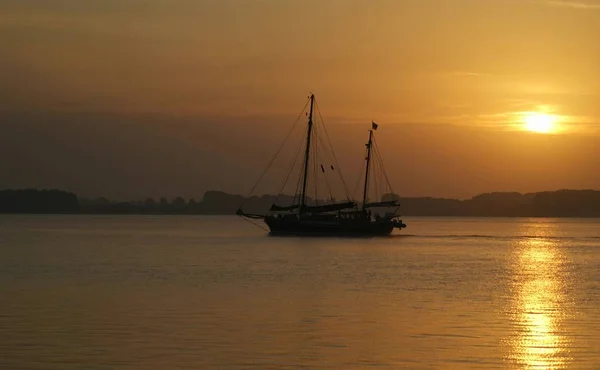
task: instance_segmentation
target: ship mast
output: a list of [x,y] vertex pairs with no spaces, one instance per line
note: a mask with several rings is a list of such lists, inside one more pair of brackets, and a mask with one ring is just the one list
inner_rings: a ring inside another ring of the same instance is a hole
[[369,140],[367,144],[366,145],[367,149],[366,166],[365,179],[364,184],[363,197],[362,206],[362,210],[365,211],[366,207],[367,198],[368,190],[368,185],[370,165],[371,151],[373,131],[377,127],[375,123],[373,121],[372,126],[373,128],[369,130]]
[[311,94],[310,99],[310,109],[308,119],[308,125],[307,136],[306,149],[304,157],[304,166],[303,183],[301,197],[299,213],[303,213],[303,211],[306,205],[305,203],[307,182],[308,178],[308,173],[309,157],[312,132],[313,118],[314,94]]

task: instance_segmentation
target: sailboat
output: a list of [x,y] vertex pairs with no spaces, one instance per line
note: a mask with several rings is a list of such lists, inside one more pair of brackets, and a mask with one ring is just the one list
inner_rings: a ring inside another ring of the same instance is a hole
[[[325,165],[315,163],[315,158],[311,158],[313,137],[315,133],[314,126],[315,96],[311,93],[309,97],[310,108],[307,114],[308,118],[306,133],[301,174],[297,183],[297,193],[292,200],[292,204],[286,205],[280,205],[273,203],[266,214],[251,213],[243,211],[243,203],[235,213],[243,218],[262,220],[268,227],[269,235],[283,235],[306,236],[316,235],[327,236],[382,236],[389,235],[395,229],[401,229],[407,227],[400,218],[398,212],[400,205],[390,187],[390,191],[387,195],[388,199],[381,199],[369,202],[370,173],[373,167],[374,145],[374,133],[378,127],[378,123],[372,122],[366,147],[365,166],[362,200],[360,204],[348,196],[345,202],[336,202],[332,195],[330,203],[320,204],[318,199],[308,199],[308,187],[311,169],[320,168],[325,173]],[[380,159],[380,173],[384,164]],[[330,170],[335,170],[332,164]],[[387,175],[384,175],[388,185]]]

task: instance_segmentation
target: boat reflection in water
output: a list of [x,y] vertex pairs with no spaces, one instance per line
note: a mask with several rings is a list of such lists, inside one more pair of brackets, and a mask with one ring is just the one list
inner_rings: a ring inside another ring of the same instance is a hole
[[567,313],[566,308],[565,286],[569,277],[565,272],[565,247],[559,239],[552,239],[552,223],[529,224],[522,232],[522,236],[514,247],[513,268],[513,304],[511,314],[515,331],[510,343],[511,349],[509,362],[520,367],[541,369],[566,367],[569,357],[568,341],[563,334],[562,322]]

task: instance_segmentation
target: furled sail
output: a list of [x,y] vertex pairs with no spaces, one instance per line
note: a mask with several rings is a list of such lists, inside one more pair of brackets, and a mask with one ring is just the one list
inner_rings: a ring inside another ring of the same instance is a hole
[[342,203],[331,204],[316,206],[308,206],[304,205],[301,209],[301,213],[319,213],[336,211],[344,209],[352,208],[356,207],[356,202],[346,202]]
[[300,205],[281,206],[280,206],[273,204],[270,209],[270,211],[276,212],[279,211],[288,211],[296,209],[300,207]]
[[399,206],[399,203],[395,200],[391,201],[386,201],[380,202],[366,203],[364,206],[364,208],[376,207],[394,207]]

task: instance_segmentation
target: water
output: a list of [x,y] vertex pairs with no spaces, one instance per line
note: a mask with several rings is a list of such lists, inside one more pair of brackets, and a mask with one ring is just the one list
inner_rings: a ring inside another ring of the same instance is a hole
[[385,369],[553,368],[599,369],[600,363],[600,220],[532,219],[405,218],[409,227],[393,237],[368,239],[267,237],[262,230],[234,217],[143,216],[0,216],[0,369],[275,369],[314,368],[361,369],[371,367]]

